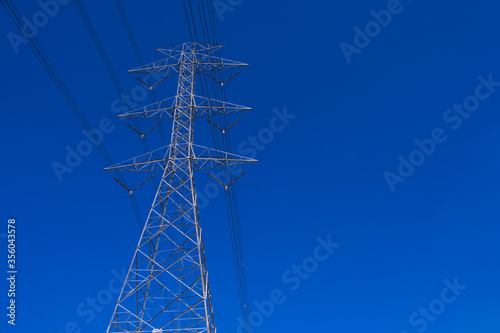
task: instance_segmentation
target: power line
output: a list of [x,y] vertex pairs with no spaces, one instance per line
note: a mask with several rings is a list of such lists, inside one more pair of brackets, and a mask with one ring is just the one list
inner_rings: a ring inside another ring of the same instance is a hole
[[[140,66],[144,66],[143,58],[134,35],[122,3],[121,0],[114,0],[115,4],[119,13],[122,23],[126,31],[129,40],[132,47],[137,60]],[[166,141],[164,133],[163,125],[158,120],[160,136],[163,146],[166,146]],[[150,96],[153,103],[156,102],[155,94],[153,89],[149,89]]]
[[[115,164],[103,143],[99,142],[89,122],[72,96],[67,87],[45,53],[28,26],[24,24],[22,17],[13,3],[9,0],[1,0],[2,5],[17,28],[26,39],[28,44],[55,85],[83,128],[87,131],[92,142],[97,148],[99,152],[106,162],[109,167]],[[138,223],[140,228],[142,222],[142,218],[135,197],[131,194],[129,197]],[[115,171],[114,174],[122,183],[128,186],[126,181],[120,172]]]
[[[248,307],[248,287],[244,262],[244,254],[242,242],[242,238],[236,189],[235,184],[225,191],[226,204],[228,215],[236,277],[240,302],[240,310],[243,318],[248,321],[249,310]],[[192,5],[190,0],[183,0],[184,10],[190,34],[192,39],[199,41],[199,36],[198,31],[201,30],[205,42],[218,44],[213,8],[209,1],[205,1],[206,9],[203,1],[197,0],[199,20],[202,29],[197,28]],[[218,100],[226,101],[225,88],[223,85],[218,86],[212,82],[213,91]],[[222,146],[224,151],[231,151],[230,131],[221,135]],[[230,167],[223,171],[223,177],[226,184],[230,183],[235,179],[234,170]],[[225,129],[228,124],[228,118],[227,113],[216,117]],[[220,149],[219,134],[212,127],[212,137],[217,148]],[[216,71],[216,75],[219,75],[220,82],[223,82],[223,77],[221,71]],[[206,78],[203,79],[207,91],[209,91]],[[244,325],[244,331],[250,331],[251,327]],[[219,56],[219,49],[216,54]],[[209,18],[207,19],[207,9]]]
[[[105,67],[108,74],[121,100],[125,102],[125,105],[130,111],[131,109],[124,90],[112,65],[110,60],[106,52],[90,18],[81,0],[74,0],[74,2],[89,34],[102,62]],[[145,138],[141,138],[141,142],[143,146],[144,151],[148,151],[147,142]],[[141,130],[140,126],[134,118],[134,127],[135,125],[140,132]]]

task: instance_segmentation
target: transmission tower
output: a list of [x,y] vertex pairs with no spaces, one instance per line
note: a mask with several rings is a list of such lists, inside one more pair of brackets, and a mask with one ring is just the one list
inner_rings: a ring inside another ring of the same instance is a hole
[[195,95],[197,76],[247,65],[242,63],[223,59],[214,55],[222,46],[190,42],[159,49],[167,57],[128,72],[170,75],[178,75],[177,94],[173,97],[121,115],[118,117],[135,118],[171,119],[173,123],[170,144],[164,147],[139,156],[106,169],[121,171],[160,172],[161,176],[158,188],[108,328],[106,332],[133,332],[152,333],[175,332],[215,332],[212,304],[207,274],[194,179],[194,171],[231,166],[257,161],[249,158],[194,144],[194,124],[196,118],[206,118],[249,110],[250,108]]

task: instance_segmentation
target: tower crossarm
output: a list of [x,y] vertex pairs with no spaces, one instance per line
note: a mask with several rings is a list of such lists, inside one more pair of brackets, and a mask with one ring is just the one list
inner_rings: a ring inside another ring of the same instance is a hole
[[[174,115],[179,114],[176,110],[182,107],[176,104],[176,96],[175,96],[131,111],[117,116],[120,118],[137,118],[160,119],[174,119]],[[251,108],[227,102],[200,96],[194,96],[194,105],[192,106],[196,111],[193,118],[207,117],[220,114],[225,114],[242,112],[251,110]]]
[[[179,60],[177,55],[173,55],[168,57],[134,69],[128,71],[131,73],[138,73],[161,74],[180,74],[182,66],[182,61]],[[201,56],[194,65],[195,74],[214,71],[244,67],[248,66],[248,64],[209,55]]]
[[[174,158],[181,164],[193,161],[193,171],[205,170],[224,167],[234,166],[244,164],[254,163],[258,160],[210,148],[197,145],[192,145],[191,154],[189,153],[189,149],[179,149],[180,153]],[[171,145],[149,152],[104,169],[108,171],[126,171],[149,172],[164,172],[171,157],[170,158]]]
[[171,45],[164,47],[157,48],[156,50],[168,56],[179,55],[184,52],[196,52],[198,55],[203,54],[208,55],[213,53],[217,51],[223,47],[223,45],[219,44],[204,43],[194,42],[187,43],[179,43]]

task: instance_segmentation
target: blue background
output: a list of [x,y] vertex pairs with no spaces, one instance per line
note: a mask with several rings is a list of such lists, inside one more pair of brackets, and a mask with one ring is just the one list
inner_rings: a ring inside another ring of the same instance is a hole
[[[224,57],[251,64],[227,86],[228,100],[255,108],[232,131],[234,147],[268,127],[276,108],[297,116],[256,155],[261,163],[248,167],[249,172],[237,182],[251,300],[266,301],[273,289],[281,289],[287,298],[256,328],[256,332],[417,332],[424,325],[411,325],[408,317],[440,296],[446,278],[469,287],[424,329],[428,332],[494,332],[500,329],[499,213],[500,90],[492,94],[456,131],[443,121],[444,111],[474,93],[480,75],[500,81],[498,2],[402,0],[403,10],[348,64],[339,46],[341,42],[353,44],[355,26],[362,27],[373,19],[369,11],[387,9],[387,1],[244,1],[216,22]],[[77,308],[106,289],[113,276],[112,271],[128,267],[140,232],[126,193],[103,169],[106,165],[96,149],[59,182],[50,164],[66,159],[66,145],[75,148],[84,137],[73,114],[27,45],[21,45],[15,54],[6,34],[19,33],[3,8],[0,12],[2,162],[0,166],[3,233],[9,216],[18,219],[18,323],[8,331],[59,333],[72,321],[83,332],[105,332],[116,301],[116,294],[91,316],[78,314]],[[110,106],[117,96],[73,2],[63,5],[36,37],[94,128],[102,118],[111,118],[116,129],[102,141],[116,162],[143,153],[137,136],[115,115]],[[219,194],[201,213],[218,332],[236,332],[238,311],[234,273],[223,196]],[[181,1],[122,1],[146,62],[162,58],[153,48],[190,40]],[[127,93],[138,83],[127,70],[138,66],[113,0],[87,1],[86,8]],[[413,140],[428,138],[434,128],[442,128],[449,138],[393,192],[383,176],[386,171],[397,173],[399,154],[407,158],[416,147]],[[293,292],[281,275],[313,254],[318,237],[328,238],[342,245]],[[151,182],[136,192],[142,213],[145,217],[155,191]],[[40,8],[35,1],[14,1],[21,14],[31,19]],[[157,97],[169,97],[175,93],[175,79],[171,79],[157,91]],[[209,145],[205,122],[201,123],[197,143]],[[133,185],[141,182],[137,175],[126,175]],[[3,279],[0,292],[4,301],[7,287]],[[5,254],[6,238],[0,238],[2,250]],[[2,332],[8,326],[2,313]]]

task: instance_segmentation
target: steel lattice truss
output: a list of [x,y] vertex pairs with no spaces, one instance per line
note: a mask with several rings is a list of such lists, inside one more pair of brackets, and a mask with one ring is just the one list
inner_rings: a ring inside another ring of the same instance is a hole
[[[256,162],[256,160],[234,154],[229,153],[202,146],[190,144],[181,143],[177,145],[178,152],[175,158],[180,164],[189,164],[193,162],[192,167],[194,171],[226,167]],[[152,151],[115,165],[104,170],[156,172],[164,172],[168,165],[168,160],[170,159],[171,145]]]
[[[166,73],[175,73],[179,75],[177,93],[169,107],[163,107],[162,102],[151,108],[131,112],[135,116],[150,117],[150,111],[155,112],[155,117],[173,119],[171,143],[167,146],[113,166],[109,170],[161,172],[162,177],[111,320],[107,332],[136,332],[151,333],[174,332],[215,332],[213,314],[194,184],[194,171],[199,170],[255,162],[251,159],[193,144],[193,123],[195,118],[209,110],[227,113],[229,104],[198,97],[194,95],[196,73],[246,65],[212,56],[221,46],[195,43],[185,43],[158,50],[167,55],[166,59],[136,69],[131,72]],[[231,104],[232,109],[249,109]]]

